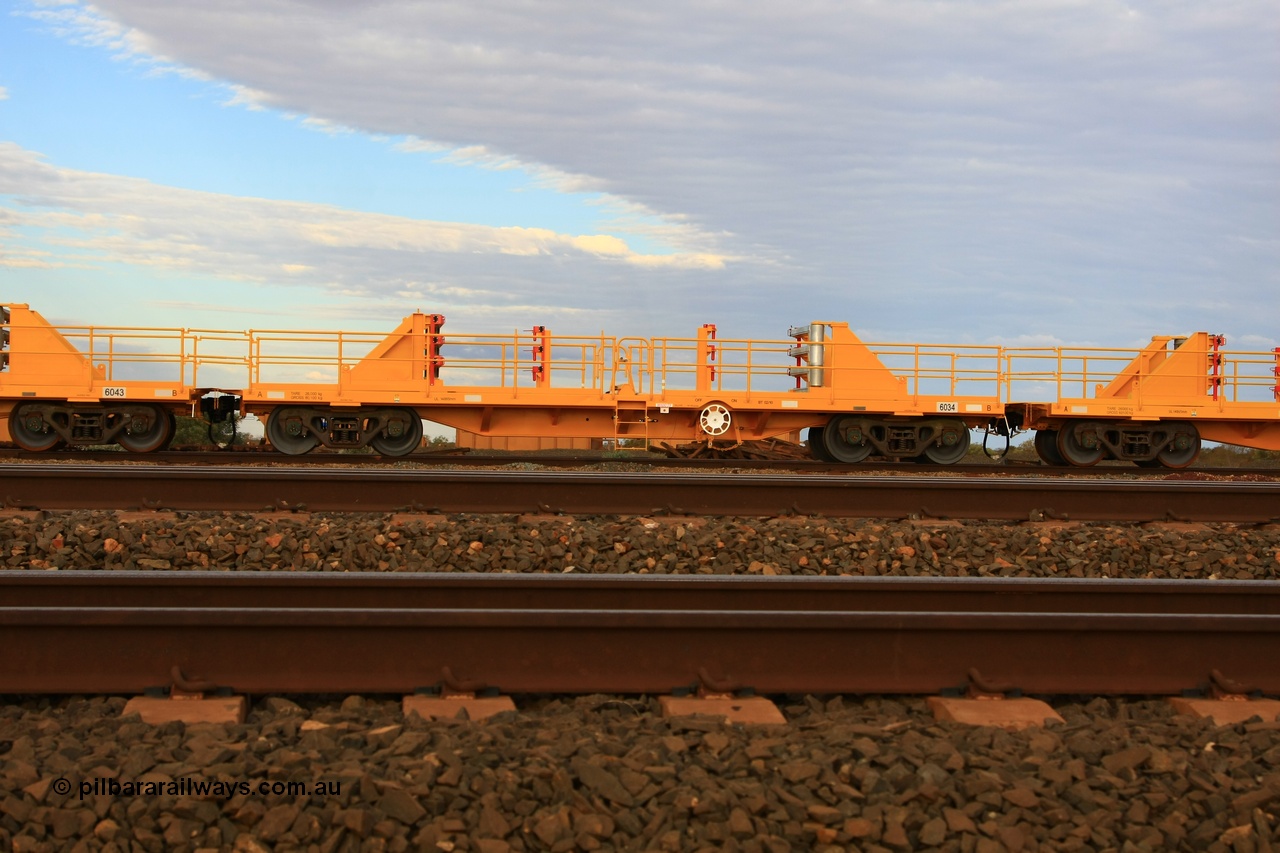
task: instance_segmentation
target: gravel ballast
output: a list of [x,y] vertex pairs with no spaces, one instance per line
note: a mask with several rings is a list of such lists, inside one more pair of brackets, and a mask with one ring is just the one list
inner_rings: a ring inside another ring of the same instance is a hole
[[[569,699],[524,697],[519,711],[480,721],[424,722],[387,698],[259,700],[244,725],[150,726],[121,715],[123,698],[18,699],[0,708],[0,845],[15,851],[88,850],[507,850],[1072,850],[1268,850],[1280,840],[1275,812],[1280,804],[1280,724],[1253,722],[1225,728],[1175,715],[1163,700],[1057,701],[1066,724],[1015,732],[934,722],[921,699],[784,697],[788,727],[733,727],[705,718],[661,719],[652,699],[586,696]],[[327,785],[322,793],[285,792],[289,782]]]
[[0,519],[0,565],[15,570],[87,569],[128,570],[379,571],[819,575],[1097,577],[1160,578],[1273,579],[1280,575],[1280,525],[1044,523],[1008,524],[975,522],[883,521],[798,517],[754,519],[457,515],[453,516],[188,514],[87,512],[47,514],[19,513]]
[[[833,850],[903,851],[1163,850],[1268,851],[1280,842],[1280,723],[1257,720],[1229,727],[1178,716],[1165,700],[1048,698],[1066,723],[1014,732],[934,721],[922,697],[775,697],[789,720],[786,727],[734,727],[708,718],[661,719],[653,697],[516,697],[518,710],[482,721],[405,719],[398,697],[257,697],[245,725],[148,725],[121,715],[127,697],[0,697],[0,848],[17,851],[304,850],[312,851]],[[722,519],[459,515],[455,516],[85,512],[0,515],[0,566],[9,570],[415,571],[593,573],[1274,579],[1280,571],[1280,526],[833,520],[820,518]],[[327,787],[290,792],[287,782]]]

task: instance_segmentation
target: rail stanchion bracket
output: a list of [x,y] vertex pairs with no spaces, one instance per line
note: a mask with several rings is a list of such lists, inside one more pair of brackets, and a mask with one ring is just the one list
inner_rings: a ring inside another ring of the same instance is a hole
[[1056,512],[1053,508],[1034,508],[1029,512],[1027,521],[1032,522],[1042,522],[1047,520],[1066,521],[1070,520],[1069,514]]
[[247,714],[247,698],[243,695],[234,695],[230,688],[221,687],[207,680],[188,677],[176,663],[170,670],[170,687],[147,691],[148,695],[132,698],[126,704],[121,716],[137,713],[146,724],[158,725],[178,720],[186,724],[205,723],[221,723],[242,724]]
[[702,716],[717,717],[731,724],[758,725],[785,725],[786,719],[776,705],[770,700],[756,695],[753,688],[745,687],[730,677],[712,677],[704,666],[697,669],[697,680],[686,687],[674,689],[671,695],[658,697],[663,717]]
[[425,720],[436,719],[450,719],[481,720],[504,712],[517,710],[510,696],[502,695],[499,689],[482,681],[462,679],[455,676],[450,666],[443,666],[441,670],[441,678],[437,684],[419,689],[402,699],[402,709],[405,716],[415,712]]
[[965,694],[967,698],[978,699],[992,699],[1021,698],[1022,694],[1020,689],[1010,683],[991,680],[983,675],[977,668],[970,668],[967,673],[967,680]]
[[774,515],[775,518],[795,518],[811,516],[815,514],[805,510],[800,507],[798,503],[793,501],[789,507]]
[[1217,669],[1210,671],[1207,687],[1190,692],[1195,695],[1168,698],[1176,713],[1186,715],[1197,719],[1210,718],[1216,726],[1237,725],[1258,716],[1263,722],[1275,722],[1280,719],[1280,700],[1262,698],[1261,691],[1249,683],[1230,678]]
[[1010,684],[984,676],[977,668],[969,668],[962,697],[959,690],[943,691],[943,695],[928,697],[927,702],[936,720],[951,721],[967,725],[997,727],[1015,731],[1033,727],[1041,727],[1050,722],[1065,723],[1063,719],[1053,708],[1043,701],[1022,696],[1020,690]]
[[1245,700],[1252,698],[1260,698],[1262,694],[1259,688],[1247,682],[1238,681],[1227,676],[1216,668],[1210,671],[1210,683],[1209,688],[1211,695],[1215,698]]

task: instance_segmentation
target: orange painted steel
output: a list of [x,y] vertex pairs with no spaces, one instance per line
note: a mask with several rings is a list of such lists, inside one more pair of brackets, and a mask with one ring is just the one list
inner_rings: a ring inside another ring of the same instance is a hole
[[1052,389],[1049,402],[1010,402],[1006,408],[1026,429],[1059,430],[1078,422],[1176,422],[1193,424],[1201,439],[1270,450],[1280,450],[1280,350],[1254,352],[1225,350],[1222,336],[1198,332],[1185,337],[1157,336],[1140,351],[1074,348],[1005,350],[1003,399],[1018,400],[1021,389]]
[[651,441],[747,441],[810,428],[816,454],[853,462],[871,453],[952,463],[964,455],[970,429],[1037,429],[1066,435],[1069,461],[1088,464],[1095,432],[1105,445],[1122,426],[1130,440],[1143,423],[1194,424],[1144,437],[1161,444],[1164,464],[1180,462],[1190,453],[1183,445],[1205,439],[1280,450],[1280,392],[1276,386],[1280,352],[1248,353],[1223,350],[1223,339],[1202,332],[1183,338],[1157,337],[1141,351],[922,344],[865,344],[844,323],[823,321],[792,328],[778,341],[722,338],[714,325],[703,325],[692,339],[554,335],[542,326],[506,335],[453,334],[440,314],[411,314],[391,334],[361,332],[55,327],[24,303],[1,306],[0,401],[15,441],[34,450],[102,438],[142,452],[165,444],[165,418],[199,412],[211,391],[234,396],[238,411],[266,417],[272,444],[294,454],[318,445],[373,447],[395,455],[417,449],[422,418],[484,436],[499,435]]

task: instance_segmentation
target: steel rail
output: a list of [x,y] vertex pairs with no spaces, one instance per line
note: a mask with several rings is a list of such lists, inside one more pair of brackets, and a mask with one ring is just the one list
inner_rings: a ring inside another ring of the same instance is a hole
[[985,612],[1020,612],[1030,607],[1043,612],[1086,612],[1104,598],[1122,612],[1158,614],[1184,613],[1255,614],[1280,613],[1280,584],[1270,581],[1236,581],[1066,578],[1056,579],[1015,578],[771,576],[717,575],[594,575],[523,573],[384,573],[172,571],[8,571],[0,571],[0,600],[6,607],[233,608],[249,603],[260,608],[337,609],[348,608],[521,609],[534,600],[539,608],[566,610],[650,610],[667,608],[676,599],[683,610],[791,611],[856,610],[876,612],[966,610]]
[[[1213,678],[1248,691],[1280,693],[1280,588],[1263,582],[990,581],[983,579],[700,579],[492,576],[460,578],[374,576],[339,582],[316,574],[241,581],[220,591],[219,606],[193,606],[177,594],[171,604],[157,604],[158,591],[194,590],[217,579],[161,572],[111,580],[28,580],[1,572],[4,592],[41,589],[42,604],[0,607],[0,693],[138,692],[167,686],[174,673],[240,692],[406,692],[450,686],[511,692],[667,692],[698,684],[716,691],[851,693],[933,693],[976,683],[1032,693],[1170,694],[1205,687]],[[54,603],[60,590],[73,591],[86,582],[110,593],[111,606]],[[324,587],[339,599],[363,588],[363,600],[317,607],[308,586]],[[128,586],[140,595],[134,606],[119,595]],[[600,591],[612,589],[614,606],[601,606]],[[292,587],[299,605],[284,601]]]
[[812,515],[843,517],[1036,520],[1045,518],[1142,522],[1169,520],[1267,523],[1280,519],[1280,482],[1195,481],[897,476],[810,476],[791,474],[712,474],[317,469],[313,468],[47,464],[0,464],[0,493],[6,507],[57,510],[72,509],[377,512],[644,514],[743,516]]
[[140,457],[122,450],[66,449],[36,453],[15,448],[0,448],[0,460],[151,463],[159,465],[282,465],[294,467],[346,467],[383,465],[448,466],[462,468],[525,466],[558,469],[616,465],[683,470],[734,470],[864,474],[883,471],[975,475],[1001,477],[1025,475],[1079,477],[1117,476],[1148,479],[1206,477],[1280,478],[1280,467],[1203,467],[1180,469],[1141,469],[1129,463],[1105,462],[1093,467],[1052,466],[1036,461],[983,462],[948,465],[925,464],[914,460],[900,461],[873,459],[854,464],[832,463],[809,459],[734,459],[672,458],[641,454],[610,456],[589,452],[557,454],[531,452],[494,454],[486,451],[455,453],[447,451],[416,453],[395,458],[372,453],[313,452],[294,457],[276,452],[251,450],[163,450]]

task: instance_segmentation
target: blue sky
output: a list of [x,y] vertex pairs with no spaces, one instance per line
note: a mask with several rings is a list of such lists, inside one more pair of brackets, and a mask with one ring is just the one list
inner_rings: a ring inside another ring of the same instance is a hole
[[305,124],[306,116],[234,105],[235,92],[221,81],[201,80],[142,58],[127,58],[104,46],[83,44],[57,35],[54,27],[37,19],[11,15],[0,32],[0,71],[9,96],[3,107],[3,136],[65,168],[130,176],[169,186],[225,194],[322,203],[350,209],[437,220],[459,219],[480,224],[545,226],[586,231],[599,216],[589,203],[599,196],[565,194],[537,188],[531,176],[518,168],[500,171],[449,164],[444,154],[402,151],[406,137],[376,136],[350,128],[330,129]]
[[540,4],[390,0],[371,6],[288,0],[105,0],[94,5],[16,0],[0,15],[0,293],[66,323],[390,329],[412,309],[444,313],[460,331],[499,332],[541,324],[566,333],[690,336],[701,322],[717,322],[723,336],[779,338],[792,323],[844,319],[871,340],[1136,346],[1154,335],[1209,329],[1246,348],[1273,348],[1280,337],[1280,19],[1271,0],[1217,2],[816,0],[799,8],[689,2]]
[[[61,169],[130,177],[166,187],[259,199],[301,202],[417,220],[454,221],[498,227],[550,228],[563,233],[590,234],[605,214],[600,192],[565,193],[543,186],[537,173],[508,163],[467,164],[465,152],[425,145],[409,136],[376,134],[314,120],[305,115],[239,102],[233,86],[150,56],[129,54],[91,28],[69,25],[62,10],[19,4],[0,24],[0,78],[5,96],[0,102],[0,141],[11,142]],[[193,325],[187,306],[242,315],[257,302],[263,310],[261,325],[342,327],[341,300],[320,291],[313,298],[336,309],[328,316],[314,314],[299,305],[298,294],[212,273],[192,276],[173,269],[162,271],[96,258],[87,269],[81,252],[47,244],[39,230],[28,230],[18,242],[54,253],[66,266],[1,270],[8,299],[28,302],[65,322]],[[643,235],[632,235],[631,243],[659,253],[665,249]],[[21,195],[5,197],[10,209],[26,208]],[[228,317],[221,322],[238,327],[245,320]],[[175,299],[175,292],[189,289],[189,299]],[[46,305],[49,288],[58,296]]]

